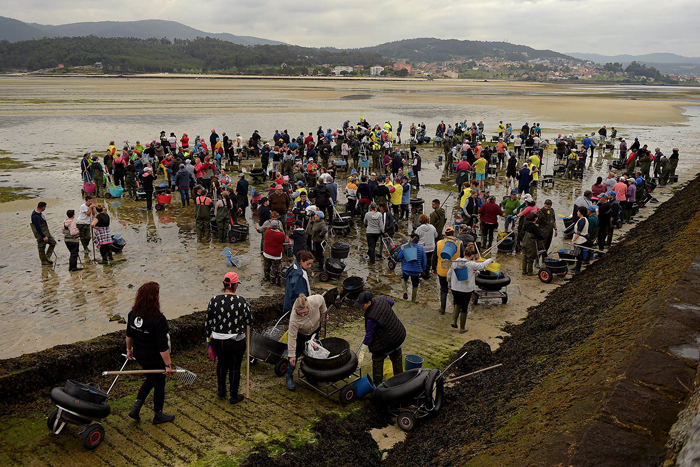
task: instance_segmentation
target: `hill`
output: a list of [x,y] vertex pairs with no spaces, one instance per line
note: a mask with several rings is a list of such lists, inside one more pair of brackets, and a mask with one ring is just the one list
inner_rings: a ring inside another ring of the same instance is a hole
[[158,38],[166,38],[172,42],[176,39],[185,40],[193,40],[199,37],[209,37],[222,40],[241,45],[280,45],[282,42],[249,36],[239,36],[227,33],[208,33],[174,21],[159,20],[86,22],[57,25],[45,25],[34,23],[26,23],[6,17],[0,17],[0,40],[7,40],[11,42],[33,39],[64,37],[75,37],[94,36],[107,38],[130,37],[141,39]]
[[[193,40],[175,40],[171,42],[166,39],[106,38],[90,36],[52,38],[15,42],[0,42],[0,71],[33,71],[51,69],[64,65],[60,71],[72,67],[82,67],[101,62],[105,73],[151,73],[156,72],[215,73],[288,74],[296,75],[309,73],[309,69],[327,64],[332,65],[350,63],[369,66],[385,61],[379,54],[370,52],[346,51],[335,52],[284,45],[264,45],[246,46],[212,38],[200,38]],[[331,70],[324,70],[325,75]]]
[[46,37],[47,35],[44,31],[32,25],[10,18],[0,16],[0,40],[6,40],[12,42],[21,41]]
[[524,46],[502,42],[490,42],[463,40],[446,40],[434,38],[417,38],[391,42],[375,46],[357,49],[361,51],[376,52],[393,59],[404,59],[414,62],[423,62],[446,61],[456,59],[480,59],[486,57],[498,57],[516,60],[543,58],[573,59],[569,56],[549,50],[539,50]]

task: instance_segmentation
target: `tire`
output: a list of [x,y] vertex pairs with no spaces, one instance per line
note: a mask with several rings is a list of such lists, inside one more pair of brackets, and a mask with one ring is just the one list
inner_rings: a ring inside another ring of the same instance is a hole
[[85,449],[92,450],[96,448],[101,444],[104,439],[105,431],[101,424],[96,423],[88,426],[81,434],[81,443]]
[[327,272],[324,271],[319,274],[319,280],[323,282],[327,282],[329,280],[329,276]]
[[357,393],[354,384],[349,384],[341,389],[339,396],[340,401],[342,405],[347,405],[353,402],[357,399]]
[[286,359],[281,359],[275,364],[274,368],[274,372],[276,376],[281,377],[286,375],[288,367],[288,360]]
[[54,432],[54,427],[57,417],[58,413],[58,409],[56,407],[49,415],[47,419],[47,425],[48,429],[52,432]]
[[551,283],[553,279],[553,275],[549,269],[548,268],[544,268],[539,270],[538,275],[539,279],[544,283]]
[[310,381],[319,382],[334,382],[342,380],[353,374],[357,367],[358,362],[357,357],[352,351],[350,357],[347,363],[337,368],[333,369],[318,370],[310,367],[306,364],[303,358],[300,365],[300,369]]
[[388,263],[388,268],[393,271],[394,269],[395,271],[396,263],[396,262],[392,260],[389,260]]
[[75,397],[65,393],[63,388],[58,387],[52,389],[50,393],[50,397],[53,402],[59,406],[63,407],[77,414],[82,417],[96,419],[101,419],[107,417],[110,413],[111,410],[109,404],[98,404],[86,401],[80,400]]
[[473,299],[473,304],[476,305],[478,304],[479,299],[477,294],[474,294],[472,295]]
[[508,297],[507,295],[504,297],[502,297],[502,304],[506,305],[508,301]]
[[110,199],[112,197],[110,193],[108,192],[106,192],[104,196],[106,199]]
[[397,424],[402,431],[409,432],[415,428],[416,420],[415,416],[410,412],[404,411],[399,413],[397,417]]

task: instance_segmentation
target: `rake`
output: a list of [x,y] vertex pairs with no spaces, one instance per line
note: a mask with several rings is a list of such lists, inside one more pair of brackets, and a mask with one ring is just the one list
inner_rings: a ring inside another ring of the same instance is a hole
[[[197,375],[194,373],[178,366],[173,371],[172,369],[171,377],[188,385],[192,385],[196,379]],[[106,371],[102,372],[102,376],[119,375],[130,375],[153,374],[162,374],[166,371],[164,370],[138,370],[116,371]]]

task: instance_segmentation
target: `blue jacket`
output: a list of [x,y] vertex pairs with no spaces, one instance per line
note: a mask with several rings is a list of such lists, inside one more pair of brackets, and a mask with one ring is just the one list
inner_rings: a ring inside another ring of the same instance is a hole
[[410,204],[411,192],[411,187],[410,183],[406,183],[402,185],[403,190],[401,204],[407,205]]
[[[401,264],[402,272],[407,275],[412,276],[419,276],[424,270],[427,263],[427,258],[423,246],[412,243],[403,245],[397,254],[397,258],[402,262]],[[403,254],[403,249],[410,245],[417,249],[417,259],[414,261],[406,261]]]
[[306,280],[304,279],[302,269],[297,259],[293,264],[289,266],[285,273],[285,291],[283,312],[285,313],[292,309],[294,303],[300,294],[303,293],[307,296],[311,294]]
[[591,138],[587,136],[587,137],[583,139],[582,143],[584,148],[587,149],[589,149],[592,144],[593,144]]

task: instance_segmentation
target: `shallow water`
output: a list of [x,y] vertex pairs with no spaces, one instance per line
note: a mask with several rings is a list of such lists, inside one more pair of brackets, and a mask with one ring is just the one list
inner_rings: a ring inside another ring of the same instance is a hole
[[[541,121],[546,137],[564,131],[576,133],[597,130],[573,121],[553,121],[545,115],[524,115],[503,105],[470,105],[468,96],[455,93],[454,104],[431,104],[411,99],[411,94],[434,94],[452,92],[443,89],[396,83],[382,87],[355,82],[340,88],[316,82],[281,86],[279,81],[259,80],[251,84],[236,81],[212,83],[208,80],[125,80],[0,79],[0,148],[20,160],[31,163],[31,168],[3,172],[0,186],[27,186],[49,203],[46,215],[53,235],[59,241],[58,226],[66,210],[80,207],[79,160],[85,149],[101,153],[109,141],[123,142],[156,138],[160,131],[208,135],[211,128],[246,137],[256,128],[267,138],[277,129],[288,129],[291,135],[340,125],[347,119],[355,123],[361,114],[371,122],[404,121],[404,138],[411,122],[425,121],[430,135],[439,121],[483,120],[491,126],[500,119],[514,122]],[[138,286],[149,279],[160,282],[162,306],[168,318],[205,308],[209,298],[219,292],[221,276],[228,270],[219,243],[198,244],[195,237],[192,207],[182,209],[176,195],[165,211],[146,213],[145,202],[118,199],[105,201],[112,220],[112,233],[122,233],[128,244],[112,266],[99,266],[81,254],[87,268],[80,273],[67,273],[68,252],[61,240],[57,246],[58,266],[41,268],[28,224],[36,200],[0,204],[0,279],[3,285],[0,300],[0,359],[121,329],[123,325],[107,321],[111,313],[127,314]],[[470,333],[491,343],[500,332],[497,327],[508,321],[518,321],[526,308],[537,303],[556,284],[544,285],[535,279],[519,277],[520,258],[498,254],[498,260],[513,278],[508,306],[486,303],[470,312]],[[700,160],[694,145],[700,135],[700,108],[686,107],[686,122],[667,122],[658,126],[618,126],[625,137],[640,136],[640,140],[669,154],[671,146],[681,147],[680,178],[690,177]],[[364,235],[356,226],[349,239],[353,249],[343,278],[351,274],[366,277],[370,289],[397,294],[401,291],[399,272],[389,272],[384,263],[370,269],[366,263]],[[283,290],[263,285],[258,235],[252,228],[249,242],[228,245],[243,262],[237,270],[243,279],[242,295],[251,297]],[[573,199],[607,171],[608,159],[600,155],[593,159],[583,181],[559,181],[553,189],[539,189],[538,199],[551,198],[558,213],[569,214]],[[421,180],[423,184],[439,183],[440,171],[436,166],[438,152],[425,147]],[[419,296],[430,312],[435,312],[438,295],[433,281],[423,282]],[[423,187],[417,194],[428,202],[434,198],[444,199],[448,193]],[[504,88],[484,92],[517,98],[521,90]],[[636,88],[601,88],[601,93],[641,92]],[[542,173],[551,172],[552,154],[545,156]],[[573,87],[550,92],[575,94],[581,90]],[[494,193],[500,198],[507,190],[499,186]],[[555,240],[551,250],[561,247],[561,239]],[[454,195],[447,203],[448,210],[454,203]],[[249,210],[246,223],[254,223]]]

